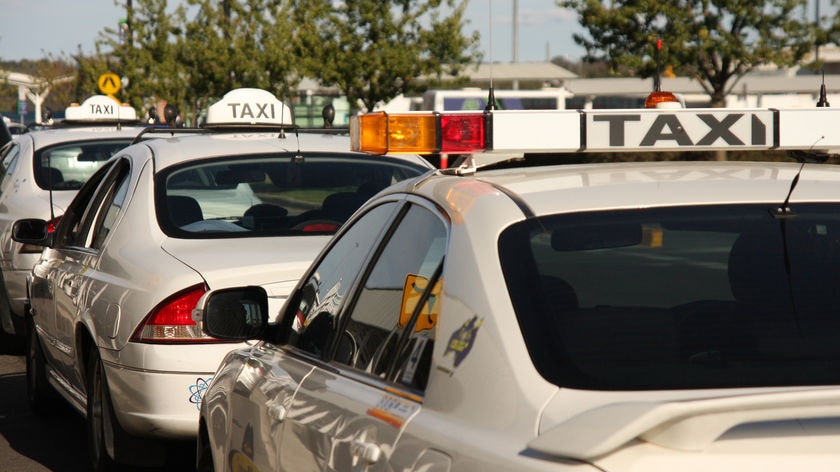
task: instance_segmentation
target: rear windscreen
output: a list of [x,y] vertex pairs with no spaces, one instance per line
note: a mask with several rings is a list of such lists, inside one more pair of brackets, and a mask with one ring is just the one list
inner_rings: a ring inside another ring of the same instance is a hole
[[834,204],[793,205],[791,214],[781,219],[768,205],[687,207],[548,216],[511,226],[500,237],[499,250],[510,295],[532,359],[542,375],[557,385],[599,389],[662,389],[834,384],[840,382],[840,210]]
[[34,154],[34,164],[35,180],[39,187],[45,190],[78,190],[89,177],[116,152],[128,146],[133,138],[118,139],[87,141],[63,143],[39,149]]
[[185,238],[278,235],[332,234],[365,202],[377,192],[399,181],[420,175],[428,170],[426,166],[391,157],[374,157],[357,154],[329,154],[303,153],[298,155],[288,154],[235,155],[226,157],[193,161],[161,171],[156,178],[157,214],[161,227],[171,235]]

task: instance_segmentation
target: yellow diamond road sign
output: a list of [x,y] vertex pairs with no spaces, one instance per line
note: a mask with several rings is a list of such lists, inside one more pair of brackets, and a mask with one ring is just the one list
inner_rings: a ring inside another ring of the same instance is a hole
[[101,75],[98,79],[98,86],[101,92],[106,95],[112,95],[119,91],[121,83],[119,76],[116,73],[108,72]]

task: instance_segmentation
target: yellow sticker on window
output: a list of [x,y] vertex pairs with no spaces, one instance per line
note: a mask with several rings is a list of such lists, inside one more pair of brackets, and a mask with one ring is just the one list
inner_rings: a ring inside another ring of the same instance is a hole
[[[424,276],[412,274],[407,274],[403,291],[401,311],[398,325],[401,329],[409,322],[414,311],[428,285],[428,279]],[[440,298],[442,290],[442,279],[438,279],[431,291],[425,304],[419,314],[414,329],[415,332],[419,332],[433,328],[436,324],[440,311]]]

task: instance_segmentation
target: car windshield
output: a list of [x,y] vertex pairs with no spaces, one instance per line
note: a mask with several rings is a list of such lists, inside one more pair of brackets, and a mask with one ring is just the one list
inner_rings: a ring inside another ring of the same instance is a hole
[[156,177],[158,220],[164,230],[171,236],[183,238],[258,236],[266,234],[332,234],[357,209],[376,192],[396,182],[422,174],[429,168],[402,159],[338,153],[334,154],[301,153],[234,156],[219,159],[195,161],[165,170]]
[[706,206],[619,211],[548,216],[519,223],[507,229],[499,239],[499,252],[514,309],[534,363],[542,375],[556,385],[590,389],[666,389],[838,384],[840,378],[840,206],[836,204],[794,204],[784,217],[768,205]]
[[114,154],[130,144],[132,138],[124,139],[97,140],[63,143],[38,149],[34,155],[34,173],[36,182],[41,189],[48,190],[78,190],[87,179],[105,162]]

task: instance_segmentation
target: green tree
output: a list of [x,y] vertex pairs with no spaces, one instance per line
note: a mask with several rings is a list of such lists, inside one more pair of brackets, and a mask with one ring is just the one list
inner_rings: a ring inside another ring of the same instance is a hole
[[[108,68],[99,72],[114,72],[129,82],[118,93],[118,98],[140,110],[145,110],[161,101],[166,101],[182,108],[187,102],[189,90],[185,82],[188,72],[185,67],[179,60],[185,14],[183,4],[168,12],[167,0],[134,0],[125,22],[118,28],[106,28],[97,43],[97,53],[101,55],[102,48],[110,48],[111,52],[105,55],[104,62]],[[121,0],[114,3],[121,4]]]
[[287,2],[279,0],[187,0],[197,11],[196,17],[186,23],[184,39],[179,57],[180,61],[188,70],[188,87],[203,107],[210,100],[219,98],[228,91],[236,88],[249,87],[268,90],[280,97],[286,97],[293,93],[300,80],[296,65],[298,61],[293,55],[288,39],[292,29]]
[[402,93],[420,90],[422,86],[416,79],[423,77],[439,78],[444,74],[458,75],[465,65],[477,62],[480,57],[477,51],[478,41],[477,32],[470,36],[463,35],[465,1],[447,0],[414,1],[404,0],[348,0],[338,3],[327,0],[292,0],[295,28],[292,40],[304,74],[320,80],[324,85],[336,85],[352,104],[359,103],[367,110]]
[[574,41],[586,49],[585,61],[606,61],[612,69],[633,72],[644,78],[656,74],[656,39],[662,39],[661,67],[671,66],[676,74],[696,78],[710,97],[710,106],[723,107],[726,97],[742,76],[759,66],[769,64],[786,67],[798,64],[813,46],[814,25],[805,20],[807,0],[680,0],[672,1],[650,0],[557,0],[558,6],[574,10],[588,35],[573,34]]

